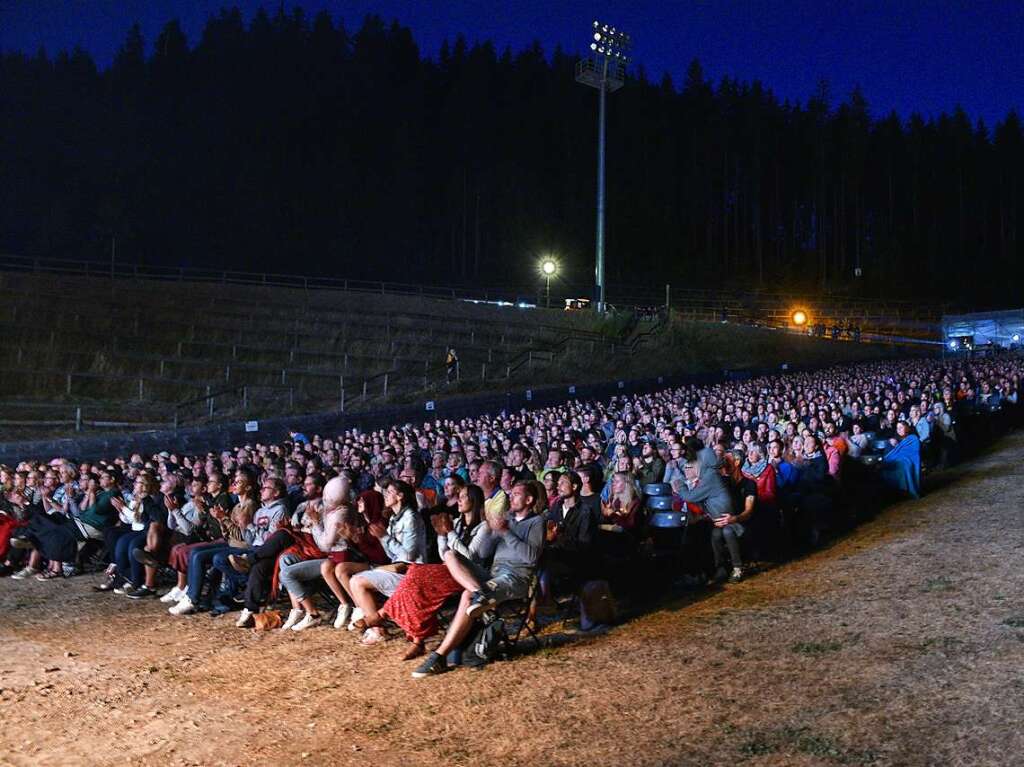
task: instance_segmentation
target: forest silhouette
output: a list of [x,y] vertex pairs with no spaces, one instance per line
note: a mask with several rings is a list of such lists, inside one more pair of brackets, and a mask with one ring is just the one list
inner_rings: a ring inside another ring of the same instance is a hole
[[[326,13],[258,12],[250,20],[228,8],[210,18],[198,40],[189,42],[174,20],[150,43],[133,26],[111,65],[102,71],[83,50],[57,53],[0,52],[0,118],[4,124],[0,177],[0,249],[13,255],[108,260],[114,240],[118,262],[263,271],[483,287],[535,283],[539,255],[557,253],[567,282],[593,281],[597,93],[574,82],[576,55],[531,44],[519,52],[456,38],[431,59],[420,52],[411,29],[371,15],[352,31]],[[927,300],[954,298],[980,306],[1020,304],[1020,226],[1024,212],[1024,136],[1016,112],[989,127],[955,107],[937,117],[873,115],[860,91],[835,97],[824,81],[805,103],[780,102],[765,84],[727,79],[712,84],[693,60],[682,83],[649,77],[637,66],[625,88],[609,97],[607,250],[609,284],[816,290]]]

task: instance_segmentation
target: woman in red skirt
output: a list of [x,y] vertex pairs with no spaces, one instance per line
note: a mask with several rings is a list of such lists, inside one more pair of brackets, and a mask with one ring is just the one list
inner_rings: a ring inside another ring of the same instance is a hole
[[[424,654],[426,640],[438,632],[438,611],[451,596],[461,593],[463,588],[450,574],[446,564],[410,564],[404,579],[382,608],[380,614],[402,628],[412,645],[402,659],[409,660]],[[489,528],[481,520],[484,497],[481,489],[475,485],[468,485],[460,490],[458,507],[459,515],[453,520],[451,515],[442,512],[432,515],[431,520],[438,537],[439,550],[443,559],[447,551],[478,561],[488,553]],[[385,639],[382,629],[374,628],[362,644],[375,644]]]

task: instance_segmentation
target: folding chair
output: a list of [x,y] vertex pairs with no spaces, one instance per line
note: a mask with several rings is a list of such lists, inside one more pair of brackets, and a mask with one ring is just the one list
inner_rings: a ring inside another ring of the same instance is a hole
[[515,649],[523,637],[523,633],[534,640],[538,649],[544,645],[537,634],[532,620],[535,613],[536,603],[539,592],[539,572],[535,569],[531,577],[530,583],[527,594],[524,598],[508,600],[499,604],[495,609],[496,616],[504,621],[507,627],[513,621],[517,621],[518,625],[514,634],[510,631],[506,631],[507,637],[507,645],[509,650]]

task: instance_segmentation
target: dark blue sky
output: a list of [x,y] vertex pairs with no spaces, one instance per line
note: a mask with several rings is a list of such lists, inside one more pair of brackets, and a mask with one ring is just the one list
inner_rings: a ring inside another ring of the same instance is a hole
[[[859,82],[876,117],[893,109],[905,117],[915,110],[929,117],[961,104],[973,118],[983,117],[990,126],[1012,109],[1024,108],[1024,2],[1018,0],[933,1],[909,0],[827,2],[799,1],[716,0],[604,2],[523,0],[505,3],[385,0],[309,0],[301,4],[311,15],[324,7],[356,29],[365,14],[375,12],[411,27],[424,53],[434,56],[442,40],[462,33],[470,40],[490,39],[517,49],[537,38],[549,51],[559,42],[568,50],[582,51],[588,43],[588,26],[594,18],[606,19],[634,35],[636,60],[643,63],[652,78],[668,70],[679,83],[690,59],[699,57],[712,80],[728,75],[747,80],[759,79],[782,98],[804,102],[822,77],[831,82],[834,101],[844,98]],[[133,20],[140,22],[149,44],[167,19],[177,17],[194,45],[208,15],[227,3],[203,0],[162,0],[158,2],[99,0],[0,0],[0,48],[33,51],[42,45],[51,53],[77,44],[91,52],[102,66],[109,62]],[[248,19],[261,3],[273,11],[278,3],[241,0],[237,3]]]

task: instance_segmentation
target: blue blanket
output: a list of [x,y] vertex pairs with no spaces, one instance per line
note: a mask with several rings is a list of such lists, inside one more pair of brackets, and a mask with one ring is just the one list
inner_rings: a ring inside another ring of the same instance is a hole
[[911,434],[906,437],[885,454],[880,465],[880,476],[885,483],[915,498],[920,497],[921,443],[917,435]]

